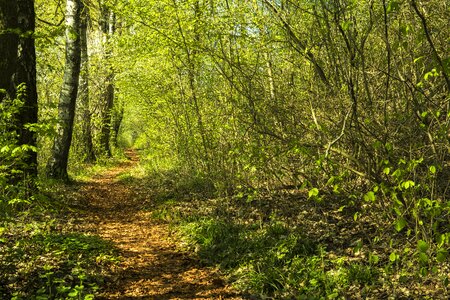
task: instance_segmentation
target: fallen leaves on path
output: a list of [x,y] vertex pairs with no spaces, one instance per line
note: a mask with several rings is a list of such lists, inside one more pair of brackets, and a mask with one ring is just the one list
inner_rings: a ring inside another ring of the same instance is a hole
[[138,192],[125,183],[117,180],[118,176],[131,169],[138,161],[136,153],[130,150],[126,153],[130,160],[97,176],[82,186],[79,192],[85,204],[81,227],[82,230],[97,234],[103,238],[112,241],[121,253],[122,260],[111,276],[106,288],[96,299],[243,299],[234,292],[231,287],[227,285],[214,268],[200,266],[199,262],[188,253],[177,248],[176,242],[170,235],[170,231],[167,224],[162,224],[151,219],[151,212],[141,210],[142,204],[142,197],[136,197]]

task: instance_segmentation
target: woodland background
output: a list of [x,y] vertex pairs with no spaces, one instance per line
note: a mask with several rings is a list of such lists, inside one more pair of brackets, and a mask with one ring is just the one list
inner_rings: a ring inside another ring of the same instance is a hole
[[[190,246],[210,263],[220,265],[243,290],[279,298],[324,297],[328,299],[369,295],[393,295],[398,298],[422,295],[445,299],[448,292],[448,252],[450,244],[450,108],[450,2],[446,0],[180,0],[146,1],[139,0],[67,1],[80,7],[71,24],[65,1],[35,0],[36,30],[32,35],[36,50],[38,116],[36,123],[23,119],[20,88],[16,91],[17,99],[0,96],[0,215],[5,233],[15,217],[40,206],[54,206],[42,193],[57,179],[70,180],[89,164],[104,164],[110,156],[120,157],[123,149],[134,147],[141,152],[141,174],[158,193],[158,217],[175,224]],[[66,82],[78,82],[74,125],[64,113],[71,110],[61,104]],[[79,75],[69,72],[67,53],[79,53]],[[36,137],[32,144],[20,143],[25,123],[35,123],[26,127]],[[69,165],[55,168],[55,157],[62,156],[65,150]],[[71,39],[80,43],[72,52],[65,47]],[[35,154],[37,175],[31,170],[29,158]]]

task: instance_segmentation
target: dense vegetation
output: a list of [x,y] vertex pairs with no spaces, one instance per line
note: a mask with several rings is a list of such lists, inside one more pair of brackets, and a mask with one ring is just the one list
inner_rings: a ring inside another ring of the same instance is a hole
[[[27,81],[12,93],[0,83],[0,295],[26,297],[25,290],[52,297],[82,297],[76,290],[86,278],[93,287],[100,283],[83,260],[80,272],[67,277],[62,273],[73,271],[78,251],[115,260],[103,240],[61,231],[61,226],[49,226],[69,203],[58,200],[58,195],[47,191],[57,178],[67,181],[88,163],[100,163],[132,146],[141,152],[142,162],[135,176],[151,189],[154,217],[172,222],[188,248],[193,250],[207,263],[219,265],[240,289],[256,295],[290,299],[392,296],[396,298],[447,298],[449,281],[450,214],[450,25],[450,5],[448,1],[390,0],[175,0],[153,1],[127,0],[67,0],[77,5],[78,11],[67,12],[61,0],[35,0],[36,32],[32,33],[36,48],[38,123],[25,119],[22,109],[27,109]],[[0,21],[0,37],[17,33]],[[23,257],[43,257],[38,264],[23,264]],[[32,158],[37,152],[39,176],[33,176]],[[45,251],[54,253],[51,263],[45,263]],[[66,108],[77,105],[73,117]],[[27,284],[30,275],[39,278]],[[82,296],[95,293],[91,287]],[[34,138],[23,139],[33,131]]]

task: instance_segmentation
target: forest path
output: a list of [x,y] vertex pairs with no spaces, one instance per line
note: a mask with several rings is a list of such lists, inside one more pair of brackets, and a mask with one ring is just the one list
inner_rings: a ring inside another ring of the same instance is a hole
[[107,285],[106,289],[96,299],[242,299],[233,292],[231,288],[227,286],[214,269],[201,266],[192,256],[178,248],[174,239],[170,237],[170,232],[167,224],[152,220],[151,212],[142,210],[142,195],[145,191],[137,191],[132,184],[120,180],[120,175],[125,174],[137,165],[139,159],[136,152],[130,149],[126,153],[129,160],[98,175],[82,186],[80,192],[86,205],[83,209],[85,213],[81,226],[82,230],[94,233],[111,242],[119,249],[122,259]]

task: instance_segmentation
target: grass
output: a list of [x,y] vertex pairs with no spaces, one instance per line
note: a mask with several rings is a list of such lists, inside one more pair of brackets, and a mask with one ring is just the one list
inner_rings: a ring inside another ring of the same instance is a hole
[[45,220],[34,221],[27,218],[14,223],[3,223],[1,227],[0,246],[0,299],[91,299],[104,281],[103,270],[108,268],[117,262],[117,254],[111,244],[94,235],[88,235],[77,232],[62,232],[56,219],[52,218]]
[[71,178],[75,181],[85,181],[89,179],[95,175],[105,171],[110,168],[118,164],[123,163],[128,161],[123,151],[116,151],[115,155],[111,158],[103,157],[98,157],[96,162],[92,164],[85,164],[75,160],[70,162],[68,171]]
[[[449,289],[448,235],[442,236],[442,246],[437,253],[425,243],[416,243],[411,237],[387,224],[373,222],[374,218],[357,207],[343,206],[339,200],[323,198],[320,202],[309,199],[306,191],[281,191],[265,194],[255,191],[247,194],[218,198],[211,183],[201,176],[188,176],[172,171],[157,173],[152,170],[150,177],[145,178],[146,167],[139,167],[119,175],[118,180],[141,192],[137,194],[155,219],[169,223],[183,242],[184,247],[193,252],[204,264],[218,266],[228,277],[228,281],[240,290],[256,299],[352,299],[356,298],[375,299],[390,297],[394,299],[448,299]],[[53,195],[65,195],[63,200],[38,198],[36,210],[22,215],[23,219],[0,224],[0,298],[27,299],[90,299],[102,285],[107,270],[118,260],[112,246],[98,237],[75,232],[58,215],[66,215],[65,209],[77,209],[76,204],[64,187],[51,184]],[[76,178],[84,178],[110,165],[80,171]]]
[[118,261],[118,254],[113,245],[97,236],[80,232],[72,225],[73,217],[72,212],[79,209],[82,198],[77,192],[77,187],[81,181],[119,162],[118,160],[108,160],[100,165],[86,167],[72,166],[71,176],[77,180],[68,186],[57,181],[42,179],[39,185],[40,192],[34,195],[24,204],[12,206],[8,217],[0,217],[0,299],[94,299],[95,295],[102,287],[109,271]]
[[[230,278],[238,288],[252,294],[258,294],[265,297],[285,298],[300,297],[307,297],[304,299],[313,299],[325,294],[331,295],[340,289],[344,288],[350,276],[342,277],[345,272],[327,272],[324,262],[324,252],[320,245],[303,236],[298,230],[292,230],[280,221],[273,220],[260,226],[240,224],[236,224],[224,219],[202,218],[182,222],[178,228],[180,234],[189,246],[194,249],[202,260],[207,263],[217,265],[221,268],[229,271]],[[356,276],[355,280],[360,277]]]
[[426,263],[420,261],[424,254],[408,235],[397,232],[394,227],[373,223],[372,217],[360,210],[357,221],[354,217],[357,207],[346,206],[343,210],[340,201],[313,201],[302,191],[259,194],[252,193],[250,198],[240,195],[234,197],[212,198],[208,188],[204,194],[196,179],[191,183],[185,178],[181,181],[185,187],[195,183],[199,188],[196,193],[180,194],[177,188],[180,184],[176,177],[169,178],[165,175],[158,178],[154,173],[147,183],[152,187],[152,199],[156,199],[151,208],[153,217],[170,223],[187,249],[193,252],[205,264],[217,266],[228,275],[228,281],[240,290],[251,295],[256,299],[353,299],[357,298],[376,299],[390,297],[394,299],[447,299],[449,291],[449,275],[450,265],[448,259],[437,261],[438,257],[428,249]]

